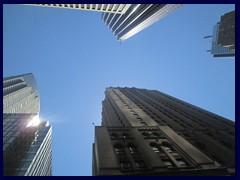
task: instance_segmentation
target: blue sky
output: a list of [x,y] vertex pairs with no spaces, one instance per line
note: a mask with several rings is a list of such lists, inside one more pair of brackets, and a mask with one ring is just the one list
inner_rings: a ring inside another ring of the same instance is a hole
[[235,58],[213,58],[210,53],[206,52],[211,46],[210,39],[203,39],[204,36],[211,35],[213,27],[224,13],[234,10],[236,6],[227,4],[217,5],[195,5],[183,6],[172,14],[161,20],[120,44],[101,19],[101,13],[97,12],[25,6],[21,5],[3,5],[3,77],[33,72],[37,82],[41,100],[40,117],[45,120],[49,120],[53,127],[53,175],[82,175],[87,176],[91,175],[92,159],[92,144],[94,140],[94,128],[92,124],[101,125],[101,111],[105,88],[111,86],[134,87],[158,90],[219,115],[229,119],[235,121]]

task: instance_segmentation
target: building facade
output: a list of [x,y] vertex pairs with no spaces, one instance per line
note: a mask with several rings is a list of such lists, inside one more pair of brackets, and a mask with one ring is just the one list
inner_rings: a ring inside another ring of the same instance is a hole
[[3,175],[6,176],[52,176],[52,127],[45,121],[40,121],[38,115],[33,113],[4,113],[3,116]]
[[107,88],[105,94],[105,98],[103,102],[102,117],[102,126],[95,127],[95,140],[93,146],[93,175],[192,175],[234,175],[235,171],[235,126],[234,122],[175,98],[158,91],[133,88]]
[[123,41],[127,39],[146,28],[161,19],[173,12],[177,9],[183,5],[180,4],[131,4],[131,5],[127,10],[126,12],[122,14],[104,13],[102,15],[102,19],[112,32],[117,38],[118,40]]
[[43,121],[39,118],[40,106],[40,100],[36,82],[32,73],[8,77],[3,79],[3,176],[52,176],[52,128],[47,121]]
[[235,11],[234,11],[227,13],[221,17],[221,21],[214,25],[212,39],[212,44],[211,53],[213,56],[214,57],[235,57]]
[[130,4],[23,4],[26,5],[37,6],[44,7],[61,8],[73,9],[78,10],[84,10],[93,11],[102,12],[113,13],[122,14],[126,12],[126,11],[130,6]]
[[218,44],[224,47],[229,47],[230,50],[235,49],[235,11],[232,11],[227,13],[222,16],[221,17],[219,28]]
[[40,100],[36,82],[34,77],[32,73],[27,73],[29,74],[25,74],[16,76],[7,77],[3,79],[3,112],[6,113],[39,113],[40,109]]

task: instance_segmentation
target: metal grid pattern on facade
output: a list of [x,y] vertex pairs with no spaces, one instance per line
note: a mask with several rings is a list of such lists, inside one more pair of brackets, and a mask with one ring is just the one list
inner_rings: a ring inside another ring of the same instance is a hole
[[25,4],[23,5],[40,6],[45,7],[62,8],[72,9],[81,10],[87,10],[103,12],[112,13],[117,13],[121,14],[125,13],[128,8],[129,8],[131,4]]
[[132,4],[124,14],[118,15],[119,14],[104,13],[102,16],[103,21],[104,21],[117,38],[118,40],[123,41],[134,35],[149,26],[168,15],[173,12],[177,9],[183,5],[181,4]]

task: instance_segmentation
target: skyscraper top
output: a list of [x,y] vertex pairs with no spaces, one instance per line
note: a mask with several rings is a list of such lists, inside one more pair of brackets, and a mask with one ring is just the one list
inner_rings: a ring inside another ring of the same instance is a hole
[[7,77],[3,79],[3,112],[6,113],[39,113],[40,109],[40,100],[36,82],[34,77],[32,73],[28,73],[26,74],[25,74],[14,76]]

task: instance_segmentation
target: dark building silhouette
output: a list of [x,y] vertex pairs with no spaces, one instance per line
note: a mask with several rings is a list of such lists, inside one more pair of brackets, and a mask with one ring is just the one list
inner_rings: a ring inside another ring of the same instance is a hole
[[106,89],[102,112],[102,126],[95,126],[95,140],[93,146],[93,175],[195,175],[234,175],[235,171],[235,123],[229,120],[185,102],[158,91],[133,88],[113,88],[111,87]]
[[222,16],[221,17],[220,25],[219,27],[218,44],[222,45],[220,46],[229,47],[231,51],[231,49],[235,49],[235,11],[232,11],[227,13]]
[[212,42],[212,46],[210,51],[214,58],[215,57],[235,57],[235,11],[233,11],[228,13],[227,13],[222,16],[220,22],[217,23],[213,28]]
[[134,35],[161,19],[173,12],[181,6],[183,6],[180,4],[131,4],[131,6],[127,9],[125,13],[121,14],[111,13],[106,12],[102,14],[102,19],[109,28],[117,38],[118,40],[123,41]]

